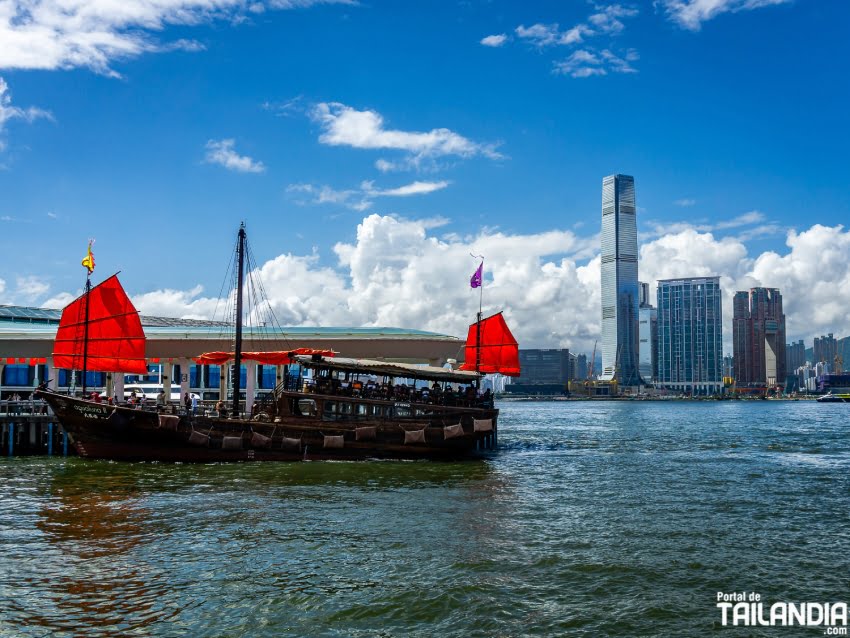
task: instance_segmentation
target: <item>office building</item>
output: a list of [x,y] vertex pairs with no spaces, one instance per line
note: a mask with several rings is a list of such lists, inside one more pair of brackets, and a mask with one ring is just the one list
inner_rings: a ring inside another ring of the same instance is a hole
[[638,261],[634,178],[626,175],[612,175],[603,178],[602,201],[601,267],[602,334],[601,349],[603,368],[601,378],[605,380],[617,379],[621,387],[640,385],[641,381],[638,369],[638,293]]
[[639,374],[645,384],[653,384],[657,376],[657,349],[658,345],[657,334],[657,309],[650,304],[649,284],[639,281]]
[[723,391],[722,321],[721,291],[719,277],[699,277],[658,281],[657,298],[658,326],[658,372],[656,382],[657,387],[692,395],[716,395]]
[[588,358],[586,354],[581,354],[576,356],[576,365],[574,378],[580,380],[584,380],[588,378]]
[[834,369],[835,360],[837,353],[837,341],[832,333],[827,334],[829,335],[814,338],[813,353],[814,363],[822,362],[826,363],[830,366],[830,370]]
[[799,340],[799,341],[787,344],[786,345],[786,374],[789,375],[795,374],[797,369],[805,365],[806,361],[806,357],[805,346],[803,340]]
[[733,348],[736,385],[740,388],[750,386],[763,386],[770,388],[784,383],[786,378],[785,327],[785,319],[782,306],[782,297],[778,288],[758,288],[736,292],[733,301]]

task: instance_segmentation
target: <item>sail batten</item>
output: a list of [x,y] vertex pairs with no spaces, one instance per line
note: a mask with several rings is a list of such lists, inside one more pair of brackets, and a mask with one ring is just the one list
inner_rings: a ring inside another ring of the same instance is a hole
[[[118,372],[148,374],[145,358],[145,336],[138,313],[118,280],[117,275],[113,275],[67,306],[63,311],[54,344],[53,365],[59,369],[82,369],[85,357],[85,368],[90,371]],[[88,325],[88,338],[85,339],[86,322]],[[88,306],[88,323],[84,320]]]
[[[482,373],[498,373],[508,376],[516,377],[520,375],[520,369],[518,351],[518,344],[507,325],[501,313],[497,313],[480,321],[470,325],[465,350],[465,362],[460,366],[460,370],[470,370]],[[480,330],[480,352],[479,349],[479,328]]]

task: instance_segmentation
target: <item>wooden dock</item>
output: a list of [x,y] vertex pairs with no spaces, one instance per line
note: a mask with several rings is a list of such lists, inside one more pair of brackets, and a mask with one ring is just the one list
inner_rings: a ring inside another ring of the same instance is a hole
[[46,405],[40,401],[5,401],[0,401],[0,455],[9,457],[13,456],[58,455],[66,455],[74,453],[66,434],[54,415],[49,413]]

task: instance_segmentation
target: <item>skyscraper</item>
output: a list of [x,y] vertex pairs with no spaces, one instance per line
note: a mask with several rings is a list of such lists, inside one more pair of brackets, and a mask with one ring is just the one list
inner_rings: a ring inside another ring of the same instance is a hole
[[639,281],[639,375],[645,383],[654,383],[657,376],[657,352],[658,345],[657,334],[657,309],[650,303],[649,294],[649,284]]
[[602,331],[602,380],[610,380],[616,378],[621,386],[635,386],[641,383],[638,367],[638,260],[634,178],[626,175],[613,175],[603,178],[602,199],[601,269]]
[[719,277],[701,277],[659,281],[657,293],[658,331],[658,375],[656,386],[696,395],[712,395],[721,393],[723,385],[722,326],[721,295]]
[[733,346],[735,377],[737,386],[758,385],[775,386],[779,384],[784,385],[786,374],[785,367],[786,363],[785,320],[782,307],[782,296],[777,288],[753,288],[748,291],[737,291],[733,300]]
[[837,341],[832,332],[827,335],[823,335],[819,338],[815,336],[814,340],[813,351],[814,363],[821,362],[827,363],[830,367],[830,371],[834,369],[835,360],[837,352]]

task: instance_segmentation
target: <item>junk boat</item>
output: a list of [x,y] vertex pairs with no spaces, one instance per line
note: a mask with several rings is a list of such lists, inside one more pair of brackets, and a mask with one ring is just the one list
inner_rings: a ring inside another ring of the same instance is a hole
[[[498,414],[489,391],[479,395],[481,375],[492,372],[519,376],[518,345],[500,312],[484,319],[479,309],[477,321],[469,327],[463,366],[457,369],[338,357],[332,352],[302,348],[262,352],[242,352],[242,293],[246,235],[242,224],[237,241],[238,278],[236,288],[235,352],[208,352],[195,359],[199,363],[234,363],[238,371],[243,361],[287,366],[283,382],[246,415],[240,408],[239,374],[233,374],[233,403],[226,408],[221,400],[215,413],[195,414],[172,406],[151,408],[103,403],[97,393],[90,399],[73,397],[41,387],[36,393],[49,404],[81,457],[112,460],[186,462],[236,461],[352,460],[376,458],[421,459],[454,459],[472,456],[497,447]],[[87,370],[148,374],[144,357],[145,339],[139,316],[115,275],[92,288],[89,271],[85,293],[64,309],[55,341],[54,358],[56,368],[80,369]]]

